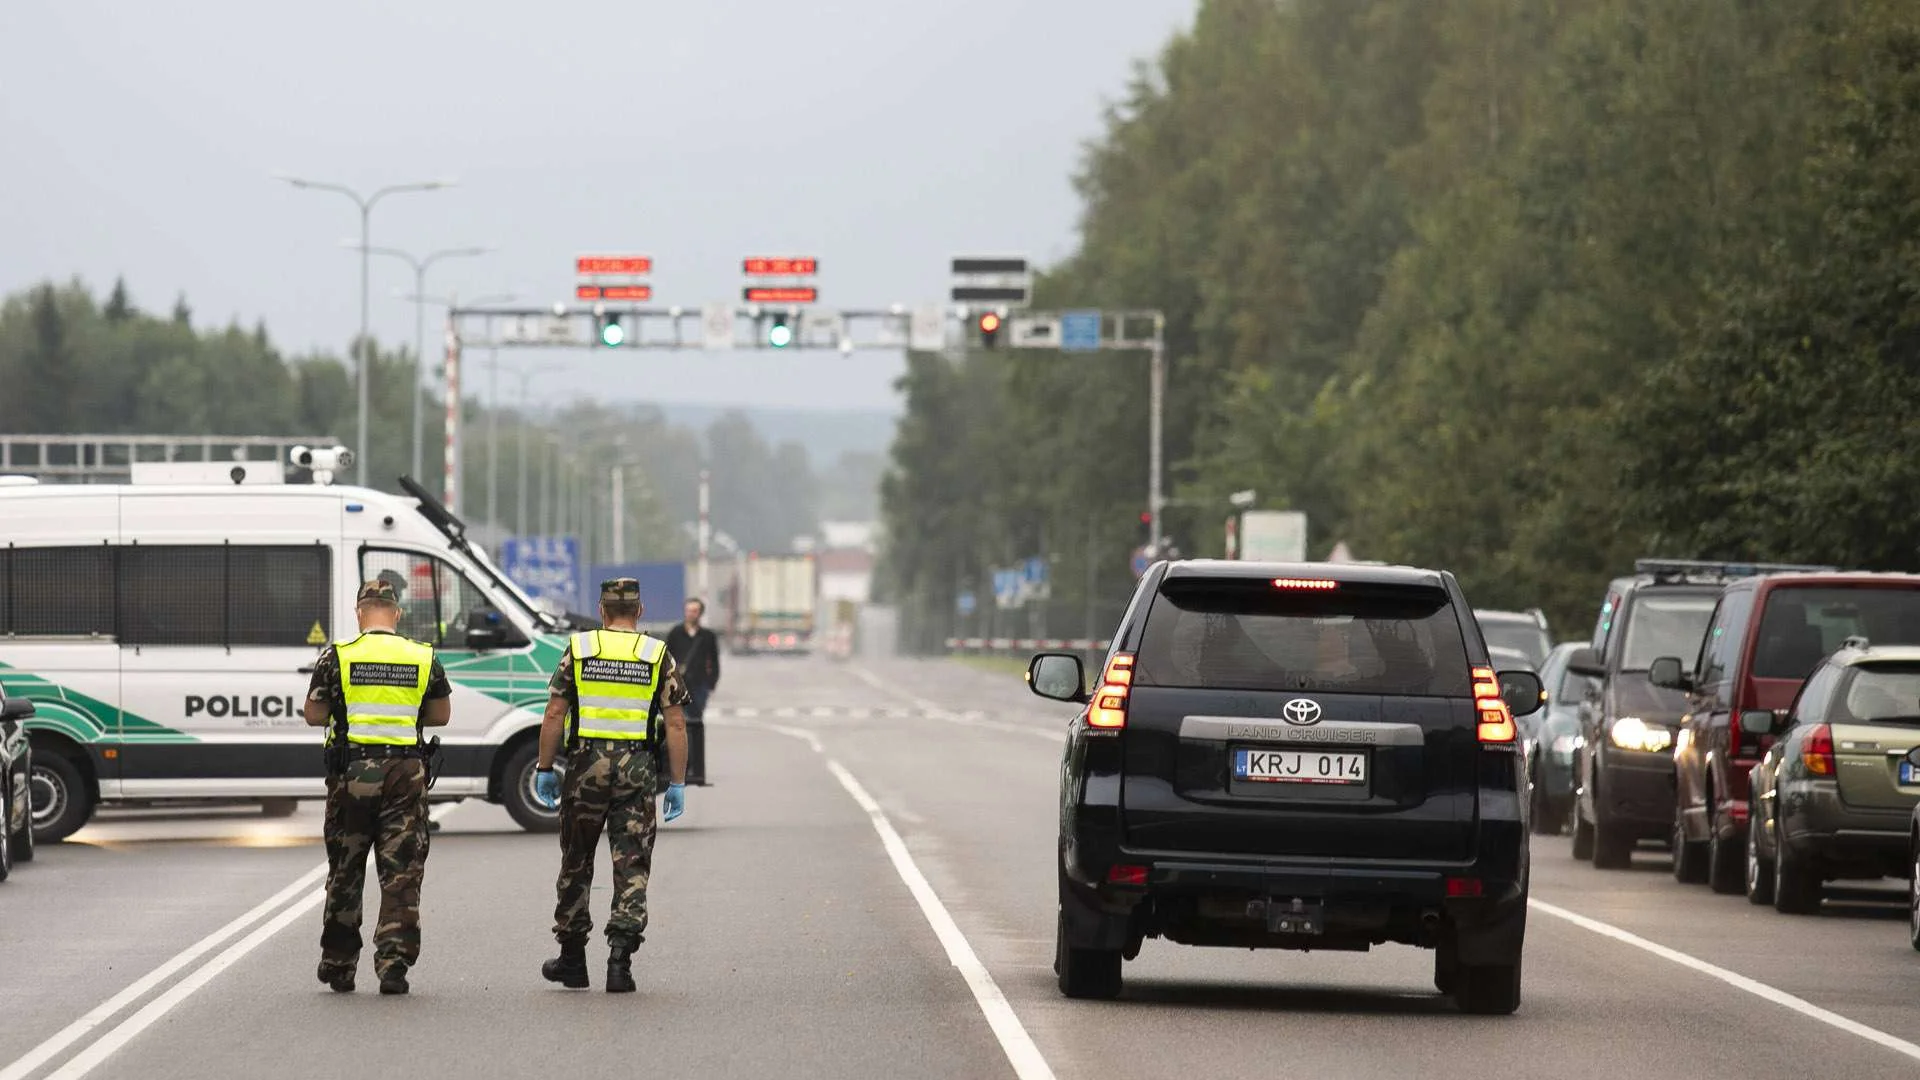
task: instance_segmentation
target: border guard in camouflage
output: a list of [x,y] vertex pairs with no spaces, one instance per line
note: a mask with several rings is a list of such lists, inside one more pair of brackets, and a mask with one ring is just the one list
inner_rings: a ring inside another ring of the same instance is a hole
[[[688,695],[665,643],[638,630],[642,609],[638,580],[614,577],[601,584],[600,611],[603,629],[573,635],[552,678],[540,738],[535,794],[549,806],[558,805],[562,859],[558,880],[554,931],[561,955],[542,964],[545,979],[575,990],[589,986],[584,947],[593,927],[589,904],[596,849],[603,830],[608,837],[614,880],[606,934],[609,945],[606,990],[615,993],[635,991],[630,962],[648,924],[647,895],[655,837],[658,752],[664,742],[669,783],[665,797],[665,820],[672,821],[683,813],[687,742],[684,708]],[[553,768],[565,744],[564,778],[557,777]]]
[[375,969],[382,994],[407,994],[407,971],[417,962],[420,949],[419,902],[429,843],[427,748],[421,734],[423,728],[449,723],[451,686],[433,648],[396,633],[402,613],[396,589],[386,580],[364,582],[355,597],[360,636],[328,647],[316,663],[303,712],[307,724],[327,727],[327,800],[323,830],[329,863],[318,978],[337,992],[352,992],[361,948],[362,901],[368,854],[374,855],[382,896],[375,934]]

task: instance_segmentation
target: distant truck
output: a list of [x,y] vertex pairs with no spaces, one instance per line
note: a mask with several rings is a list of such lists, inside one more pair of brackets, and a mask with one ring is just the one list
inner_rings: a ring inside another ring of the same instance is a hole
[[813,647],[818,591],[818,569],[813,555],[755,556],[745,560],[737,609],[738,619],[730,634],[735,651],[808,654]]

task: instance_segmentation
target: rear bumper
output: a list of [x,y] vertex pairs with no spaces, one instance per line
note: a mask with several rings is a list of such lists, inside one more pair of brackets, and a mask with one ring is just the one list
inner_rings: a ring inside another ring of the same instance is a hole
[[[1396,861],[1348,862],[1232,859],[1122,850],[1115,865],[1147,867],[1144,884],[1115,884],[1105,881],[1074,881],[1062,897],[1075,947],[1123,948],[1143,937],[1160,936],[1184,945],[1359,950],[1388,941],[1432,948],[1450,940],[1464,963],[1507,963],[1518,957],[1523,943],[1527,896],[1524,865],[1497,870],[1480,862],[1453,864]],[[1325,924],[1321,934],[1273,933],[1264,922],[1263,907],[1291,908],[1297,902],[1320,910]]]
[[1841,799],[1833,782],[1803,782],[1789,785],[1782,793],[1779,843],[1791,848],[1795,854],[1847,876],[1886,874],[1904,877],[1910,866],[1911,811],[1900,810],[1872,811],[1848,806]]

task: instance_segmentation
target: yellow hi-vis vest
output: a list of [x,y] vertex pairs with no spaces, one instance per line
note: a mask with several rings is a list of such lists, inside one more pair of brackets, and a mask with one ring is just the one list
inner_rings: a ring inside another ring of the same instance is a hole
[[595,630],[574,635],[571,640],[573,670],[578,706],[575,718],[575,737],[617,740],[642,740],[649,736],[649,720],[654,700],[663,679],[664,641],[639,633],[613,630]]
[[433,647],[395,634],[368,633],[336,646],[347,725],[349,743],[410,746],[419,744],[418,720],[429,682],[434,655]]

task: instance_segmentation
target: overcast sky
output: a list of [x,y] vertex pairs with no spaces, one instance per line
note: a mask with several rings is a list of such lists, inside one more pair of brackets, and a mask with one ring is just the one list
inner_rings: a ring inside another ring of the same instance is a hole
[[[373,242],[415,251],[493,244],[498,255],[439,263],[429,275],[429,293],[515,293],[536,304],[570,297],[576,252],[650,253],[657,301],[689,304],[738,297],[742,256],[817,255],[823,304],[853,307],[942,298],[951,254],[1024,252],[1045,263],[1070,253],[1079,209],[1069,178],[1136,58],[1148,57],[1191,16],[1195,0],[826,0],[639,0],[340,0],[299,4],[276,0],[0,0],[0,293],[76,274],[102,292],[121,274],[142,307],[164,310],[185,291],[200,325],[262,319],[286,350],[343,349],[358,322],[358,262],[340,243],[358,234],[358,211],[341,195],[296,190],[270,177],[282,172],[361,188],[450,176],[457,189],[388,198],[373,212]],[[899,356],[629,354],[515,352],[516,363],[566,362],[547,399],[595,390],[620,398],[749,405],[891,407]],[[411,271],[396,259],[374,261],[372,327],[384,341],[412,343]]]

